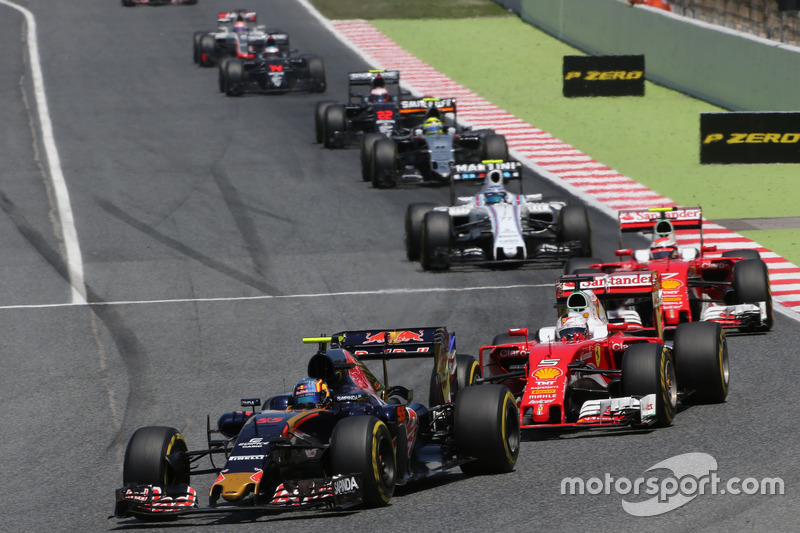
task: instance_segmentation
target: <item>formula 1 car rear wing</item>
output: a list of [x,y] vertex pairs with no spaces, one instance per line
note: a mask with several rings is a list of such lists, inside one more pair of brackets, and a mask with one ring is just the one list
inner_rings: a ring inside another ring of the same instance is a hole
[[226,23],[242,21],[257,23],[257,13],[252,11],[238,10],[237,11],[223,12],[218,12],[218,23]]
[[616,301],[622,303],[627,301],[644,300],[652,302],[653,323],[658,336],[663,338],[663,313],[661,297],[661,282],[659,273],[655,271],[634,271],[632,272],[617,272],[608,274],[570,275],[561,276],[556,283],[557,306],[560,316],[567,306],[568,299],[575,293],[583,291],[591,291],[601,301]]
[[330,343],[331,348],[341,348],[346,349],[361,360],[383,360],[433,357],[438,354],[438,350],[442,348],[450,350],[454,349],[455,337],[448,334],[447,329],[443,327],[425,327],[390,330],[363,330],[345,331],[334,334],[329,337],[320,337],[304,338],[303,343]]
[[450,204],[455,205],[457,196],[455,190],[456,182],[479,182],[484,185],[497,185],[502,186],[507,180],[519,180],[519,194],[523,194],[521,177],[522,173],[522,163],[515,160],[506,161],[500,160],[485,160],[480,163],[461,163],[452,165],[452,170],[450,176]]
[[427,114],[441,118],[443,113],[456,113],[456,98],[436,98],[426,97],[424,98],[404,100],[400,102],[400,114]]
[[393,97],[399,98],[400,94],[400,74],[398,70],[386,70],[376,69],[362,72],[351,72],[348,74],[349,88],[349,96],[352,104],[355,98],[357,102],[366,95],[359,91],[358,89],[365,86],[370,88],[383,87],[389,91]]
[[[618,211],[618,217],[620,233],[639,232],[652,233],[658,235],[666,235],[675,230],[700,230],[700,244],[702,248],[702,207],[685,207],[671,206],[669,207],[659,207],[644,209],[627,209]],[[622,246],[622,235],[620,235],[620,249]]]

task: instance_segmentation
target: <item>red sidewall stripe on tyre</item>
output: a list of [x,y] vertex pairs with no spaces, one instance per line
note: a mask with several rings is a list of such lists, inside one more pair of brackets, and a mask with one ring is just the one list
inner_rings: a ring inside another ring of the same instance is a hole
[[[475,128],[489,127],[506,136],[510,153],[542,176],[616,219],[618,209],[675,205],[674,201],[655,192],[576,149],[568,144],[510,114],[416,58],[366,21],[362,20],[330,21],[329,26],[340,39],[367,60],[373,67],[400,70],[402,85],[414,94],[457,98],[459,121]],[[782,303],[786,315],[798,320],[800,311],[800,268],[777,254],[742,236],[721,226],[704,220],[703,244],[716,245],[719,250],[750,248],[758,250],[769,268],[774,301]],[[697,232],[679,231],[678,236],[681,245],[699,245],[700,237]]]

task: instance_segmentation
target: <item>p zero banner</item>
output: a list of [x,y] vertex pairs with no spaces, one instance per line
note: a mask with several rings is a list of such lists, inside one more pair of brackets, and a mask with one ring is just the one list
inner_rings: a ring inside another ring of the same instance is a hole
[[608,96],[644,96],[645,90],[645,64],[644,55],[611,55],[607,56],[563,56],[563,97]]
[[748,164],[771,163],[800,163],[800,112],[720,112],[720,113],[700,113],[700,164]]

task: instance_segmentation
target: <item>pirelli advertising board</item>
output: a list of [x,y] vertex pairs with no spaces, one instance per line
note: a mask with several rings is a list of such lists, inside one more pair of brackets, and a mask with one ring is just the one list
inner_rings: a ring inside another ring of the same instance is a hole
[[800,112],[721,112],[721,113],[700,113],[700,164],[750,164],[773,163],[800,163]]
[[645,90],[645,61],[643,55],[615,55],[611,56],[563,56],[563,97],[614,96],[644,96]]

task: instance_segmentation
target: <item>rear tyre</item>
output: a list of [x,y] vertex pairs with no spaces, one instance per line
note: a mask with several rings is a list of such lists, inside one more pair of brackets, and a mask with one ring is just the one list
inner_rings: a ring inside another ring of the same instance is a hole
[[481,377],[481,369],[477,359],[473,356],[465,354],[456,354],[456,393],[457,395],[468,387],[473,384],[476,378]]
[[744,259],[760,259],[760,255],[757,250],[749,249],[741,249],[737,250],[729,250],[722,252],[721,257],[740,257]]
[[422,225],[420,259],[423,270],[447,270],[450,265],[450,256],[452,245],[452,222],[448,212],[432,211],[425,214]]
[[424,202],[410,204],[407,209],[405,219],[405,242],[406,254],[409,261],[419,261],[420,255],[422,225],[425,214],[433,210],[436,206],[436,204]]
[[602,263],[602,259],[591,257],[577,257],[568,259],[565,263],[563,272],[568,275],[573,274],[579,274],[598,273],[603,272],[599,269],[591,268],[591,265]]
[[203,67],[213,67],[214,65],[213,55],[215,48],[215,38],[211,35],[206,34],[200,37],[199,46],[200,57],[198,59],[198,63]]
[[330,446],[331,467],[334,474],[343,474],[362,473],[363,496],[365,505],[376,507],[387,505],[393,495],[396,479],[396,459],[391,435],[385,423],[372,416],[356,416],[343,419],[336,424],[331,437]]
[[316,143],[323,143],[324,139],[325,115],[325,109],[336,102],[331,101],[320,101],[316,103],[315,110],[315,127]]
[[720,324],[713,322],[680,323],[675,331],[674,348],[677,382],[682,390],[695,390],[691,398],[710,403],[720,403],[725,401],[729,388],[729,362],[726,336]]
[[487,134],[484,140],[484,147],[483,160],[497,160],[508,161],[509,157],[507,143],[505,138],[503,135],[495,134]]
[[338,104],[332,104],[327,106],[324,112],[324,126],[323,143],[326,148],[335,148],[339,146],[336,135],[336,133],[343,133],[346,128],[345,118],[346,114],[344,105]]
[[461,459],[474,458],[474,460],[460,465],[461,471],[468,475],[508,473],[513,470],[519,452],[520,438],[519,414],[513,395],[505,386],[494,384],[467,387],[459,393],[455,402],[454,425],[454,434],[457,453]]
[[667,426],[672,423],[677,407],[677,384],[675,366],[672,358],[666,347],[660,344],[651,343],[633,344],[627,348],[623,354],[621,379],[623,394],[627,396],[644,396],[655,393],[656,399],[656,426]]
[[765,262],[760,259],[746,259],[734,264],[733,271],[733,286],[737,304],[757,304],[761,302],[766,302],[766,319],[762,329],[770,330],[773,324],[773,305],[768,270]]
[[371,165],[373,152],[375,143],[380,139],[384,138],[385,136],[379,133],[370,132],[362,135],[360,143],[360,155],[362,180],[368,183],[371,179]]
[[562,241],[580,241],[582,245],[580,252],[581,256],[587,257],[592,255],[591,228],[588,213],[584,208],[576,206],[565,206],[560,211],[559,215]]
[[323,59],[319,57],[311,57],[308,61],[308,68],[311,85],[311,92],[323,93],[326,89],[326,71]]
[[397,161],[397,148],[395,142],[390,139],[386,138],[377,140],[374,145],[371,164],[371,181],[374,188],[392,188],[396,186]]
[[127,446],[123,466],[123,484],[151,485],[160,486],[183,484],[188,484],[190,479],[190,468],[187,453],[187,447],[182,435],[175,428],[156,426],[148,426],[136,430],[131,437]]

